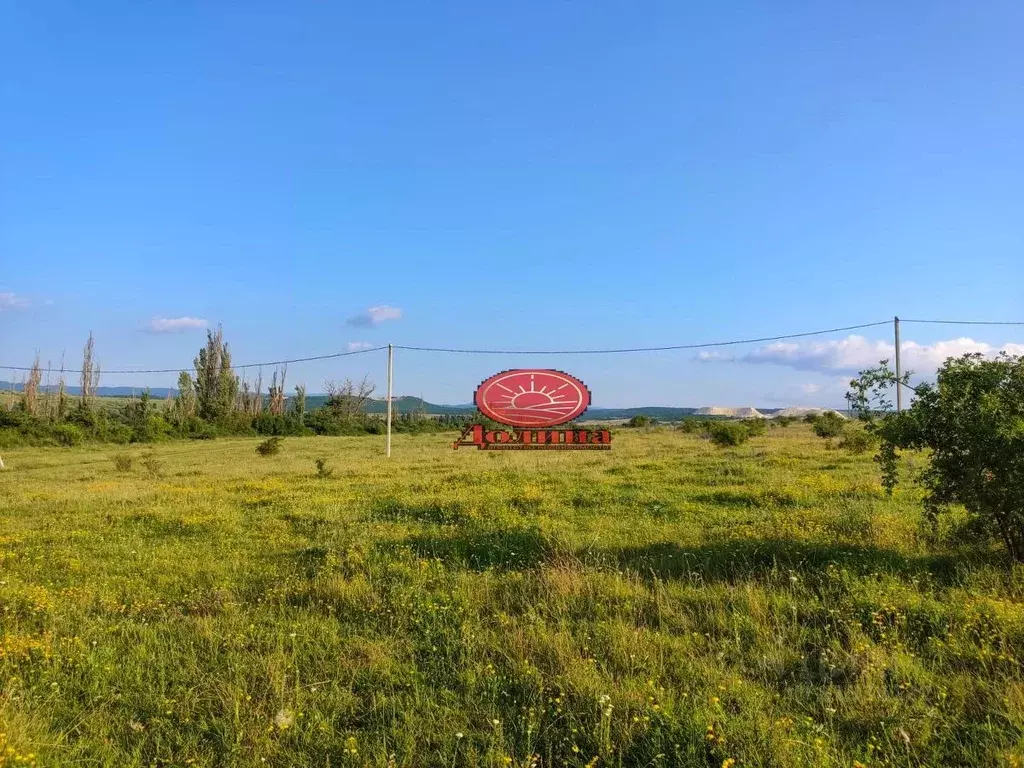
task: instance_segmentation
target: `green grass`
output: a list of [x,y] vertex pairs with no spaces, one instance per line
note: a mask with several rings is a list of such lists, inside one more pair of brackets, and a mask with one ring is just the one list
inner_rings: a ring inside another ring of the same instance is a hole
[[[984,548],[953,550],[921,538],[917,490],[884,497],[871,458],[830,450],[801,425],[725,450],[680,433],[620,431],[611,453],[503,453],[450,449],[451,436],[396,437],[390,462],[379,438],[286,438],[280,456],[259,458],[256,439],[164,444],[156,448],[17,449],[3,453],[9,469],[0,473],[0,723],[0,764],[216,766],[586,766],[740,766],[963,765],[1018,764],[1024,751],[1024,676],[1018,656],[1024,639],[1024,571]],[[334,476],[318,480],[313,459],[327,455]],[[112,456],[129,451],[136,457],[128,472],[117,471]]]

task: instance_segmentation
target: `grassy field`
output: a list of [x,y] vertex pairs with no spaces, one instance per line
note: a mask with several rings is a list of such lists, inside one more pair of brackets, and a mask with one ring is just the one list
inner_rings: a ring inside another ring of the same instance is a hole
[[[5,451],[0,491],[0,766],[254,766],[693,766],[1020,765],[1024,750],[1024,571],[982,548],[953,551],[920,535],[918,495],[909,485],[887,500],[870,457],[829,450],[801,424],[724,451],[693,435],[620,430],[611,453],[504,453],[449,449],[452,436],[397,437],[390,462],[379,438],[287,438],[278,457],[258,458],[254,439],[169,444],[136,450],[132,468],[119,472],[112,461],[119,448],[29,449]],[[335,475],[316,478],[313,458],[326,455]]]

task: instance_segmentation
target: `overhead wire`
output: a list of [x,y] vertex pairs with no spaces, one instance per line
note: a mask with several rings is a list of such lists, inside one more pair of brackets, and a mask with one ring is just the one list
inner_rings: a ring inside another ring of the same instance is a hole
[[959,325],[1001,326],[1024,326],[1024,321],[970,321],[948,320],[912,319],[899,318],[901,323],[934,324]]
[[559,350],[500,350],[428,347],[405,345],[394,345],[395,349],[414,351],[467,354],[539,355],[610,354],[683,350],[719,347],[793,339],[861,329],[891,324],[891,319],[876,322],[812,331],[782,335],[714,342],[643,347],[595,349]]
[[[796,333],[709,342],[637,347],[582,349],[482,349],[396,344],[391,347],[397,350],[439,353],[497,355],[588,355],[636,353],[702,349],[790,340],[890,325],[893,321],[888,319],[879,321]],[[373,347],[311,356],[242,364],[231,366],[237,370],[276,366],[341,358],[383,351],[389,348],[387,344]],[[900,318],[901,323],[964,325],[993,326],[1024,326],[1024,321],[967,321]],[[179,366],[171,368],[135,369],[107,369],[100,372],[107,375],[155,374],[176,373],[183,369]],[[81,374],[81,369],[55,368],[49,366],[38,370],[45,373]],[[0,369],[15,371],[32,371],[34,366],[17,366],[0,364]]]
[[[235,370],[274,366],[330,359],[365,354],[388,349],[386,345],[363,349],[299,358],[235,365],[230,366]],[[122,374],[157,373],[176,373],[184,369],[181,367],[160,369],[115,369],[111,370],[103,369],[99,372],[105,375]],[[38,369],[42,372],[63,373],[73,374],[82,372],[81,370],[48,367]],[[5,365],[0,365],[0,369],[24,371],[32,371],[33,367],[25,367]]]

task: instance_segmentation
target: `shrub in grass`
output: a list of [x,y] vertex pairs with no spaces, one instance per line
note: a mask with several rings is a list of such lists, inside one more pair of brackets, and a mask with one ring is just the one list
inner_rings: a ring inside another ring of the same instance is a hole
[[315,464],[317,471],[317,477],[321,479],[326,479],[332,476],[334,470],[328,467],[326,457],[319,457],[315,460]]
[[827,411],[816,416],[813,422],[813,429],[816,435],[823,438],[836,438],[843,434],[846,424],[846,420],[833,411]]
[[130,471],[133,463],[133,459],[131,455],[123,453],[113,455],[113,460],[116,470],[119,472],[125,473]]
[[282,438],[278,436],[274,436],[269,438],[258,445],[255,450],[260,456],[267,457],[277,454],[281,450]]
[[856,427],[850,426],[844,430],[842,438],[838,446],[855,454],[862,454],[872,448],[876,441],[871,434],[864,430]]
[[147,454],[142,457],[141,462],[151,477],[155,478],[159,478],[163,477],[163,463],[153,454]]
[[703,419],[693,418],[685,418],[678,424],[678,429],[685,434],[697,434],[706,432],[708,421]]
[[636,415],[630,419],[624,426],[632,428],[649,428],[655,425],[655,419],[645,415]]
[[747,430],[750,437],[765,435],[767,431],[767,420],[759,418],[753,418],[749,419],[744,419],[740,422]]
[[721,447],[729,447],[741,445],[749,439],[750,433],[747,427],[742,423],[729,421],[710,422],[707,429],[707,434],[714,445]]
[[65,447],[71,447],[79,445],[83,442],[84,434],[81,428],[75,425],[66,423],[57,425],[52,428],[52,435],[58,444]]

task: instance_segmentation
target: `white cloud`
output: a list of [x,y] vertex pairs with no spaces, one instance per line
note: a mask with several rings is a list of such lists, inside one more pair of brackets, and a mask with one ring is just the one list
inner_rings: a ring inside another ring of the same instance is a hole
[[[853,373],[873,366],[883,359],[894,360],[895,344],[886,341],[870,340],[860,335],[850,335],[844,339],[836,340],[773,343],[738,356],[717,352],[701,352],[697,360],[708,362],[725,361],[780,365],[806,371],[845,372]],[[1002,350],[1017,355],[1024,355],[1024,344],[1008,343],[997,346],[964,337],[927,344],[907,341],[901,343],[901,356],[904,369],[927,375],[937,369],[947,358],[975,352],[991,357]]]
[[378,325],[386,321],[400,319],[403,313],[400,308],[383,305],[369,308],[363,312],[348,318],[347,323],[352,326],[361,327],[369,327]]
[[0,292],[0,311],[22,309],[30,306],[31,302],[27,299],[12,292]]
[[727,353],[719,351],[700,351],[697,356],[697,360],[704,362],[734,361],[735,357]]
[[347,347],[348,351],[351,352],[359,351],[369,349],[373,347],[373,344],[367,342],[357,341],[352,342],[348,342]]
[[800,388],[802,393],[807,394],[814,394],[820,391],[822,388],[821,384],[813,383],[804,383]]
[[205,329],[208,325],[207,320],[200,318],[195,318],[187,317],[170,318],[154,317],[150,322],[148,330],[153,333],[173,333],[196,329]]

